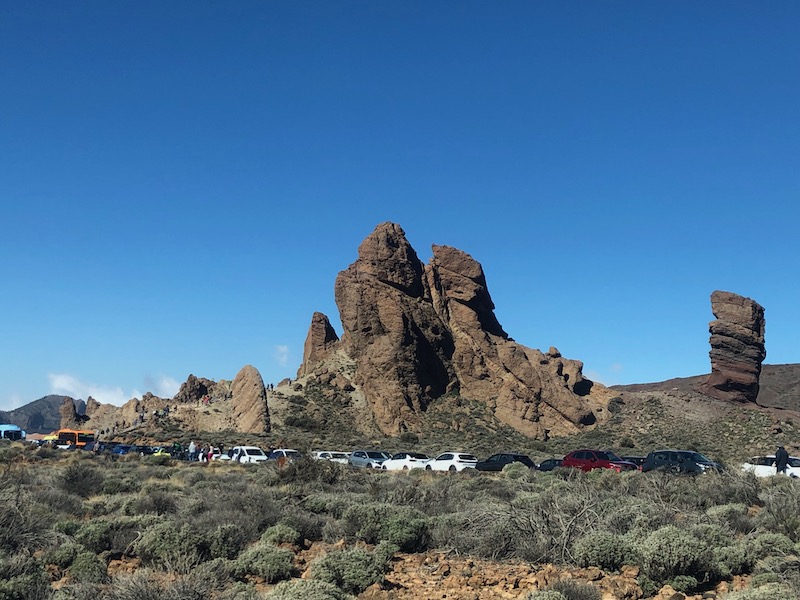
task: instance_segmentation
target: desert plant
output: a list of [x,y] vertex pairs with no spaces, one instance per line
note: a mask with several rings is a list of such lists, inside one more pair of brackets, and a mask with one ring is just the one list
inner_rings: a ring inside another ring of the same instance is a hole
[[311,562],[311,579],[333,584],[345,592],[352,594],[359,594],[372,584],[382,581],[388,565],[387,548],[379,545],[372,553],[359,548],[340,550],[335,550]]
[[547,589],[545,590],[540,590],[532,592],[528,594],[525,600],[568,600],[566,596],[560,592],[556,590]]
[[77,554],[71,564],[67,569],[67,573],[72,581],[84,583],[105,583],[108,579],[106,563],[93,552],[84,551]]
[[76,462],[66,466],[61,474],[59,481],[61,489],[69,493],[75,494],[83,498],[87,498],[91,495],[98,493],[104,482],[105,477],[100,471],[90,464],[83,462]]
[[189,566],[199,564],[203,558],[203,548],[201,536],[196,533],[186,524],[180,526],[172,521],[164,521],[149,527],[133,545],[133,549],[145,565],[163,568],[169,568],[178,565]]
[[289,550],[278,548],[269,544],[259,543],[243,551],[235,561],[234,571],[237,576],[242,578],[248,575],[262,577],[267,583],[274,583],[288,578],[292,575],[294,554]]
[[103,551],[111,549],[111,529],[110,524],[106,521],[92,521],[85,524],[76,531],[74,537],[76,541],[94,553],[99,553]]
[[703,577],[709,570],[708,559],[703,545],[699,544],[697,539],[685,531],[670,525],[654,531],[645,538],[638,549],[641,555],[642,574],[656,582],[666,582],[680,575],[686,575]]
[[548,589],[559,592],[568,600],[601,600],[601,595],[600,591],[589,583],[581,582],[571,579],[561,579],[549,585]]
[[304,600],[349,600],[354,598],[354,597],[342,591],[334,584],[318,580],[309,580],[297,579],[279,583],[267,595],[265,600],[296,600],[301,598]]
[[605,570],[617,570],[631,558],[633,550],[628,540],[623,536],[614,534],[607,531],[594,531],[577,540],[573,548],[573,556],[577,565],[583,567],[596,566]]
[[245,533],[242,527],[237,523],[227,523],[219,526],[206,536],[206,542],[209,549],[209,554],[211,558],[215,558],[234,559],[242,550],[248,541]]
[[295,545],[302,543],[303,539],[298,531],[284,523],[279,523],[265,530],[261,537],[262,542],[274,545],[278,545],[284,543]]
[[49,579],[40,562],[30,556],[23,554],[19,554],[12,557],[0,560],[0,600],[48,600],[51,594]]

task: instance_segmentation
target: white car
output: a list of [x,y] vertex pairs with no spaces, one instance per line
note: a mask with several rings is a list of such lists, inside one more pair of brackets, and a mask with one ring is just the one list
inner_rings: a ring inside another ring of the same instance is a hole
[[274,461],[293,462],[301,459],[302,457],[301,453],[296,450],[279,448],[271,451],[267,459],[267,460]]
[[328,460],[332,462],[336,462],[342,464],[348,464],[349,453],[336,451],[313,451],[311,458],[317,460]]
[[230,459],[232,462],[245,463],[257,463],[266,461],[268,457],[261,448],[252,446],[236,446],[231,449],[230,455]]
[[[759,456],[748,459],[742,466],[742,470],[752,472],[759,477],[767,477],[776,475],[775,458],[774,454],[766,456]],[[800,477],[800,458],[794,457],[790,457],[788,463],[786,474],[792,478],[796,478]]]
[[461,471],[467,468],[475,468],[478,461],[476,456],[467,453],[452,451],[443,453],[432,459],[425,465],[425,470],[444,471]]
[[425,468],[426,464],[430,461],[430,457],[424,454],[413,452],[401,452],[393,455],[390,459],[385,460],[381,465],[382,470],[407,470],[417,468]]
[[375,468],[380,469],[383,462],[391,457],[390,455],[381,451],[365,450],[354,450],[348,458],[348,464],[354,467],[361,468]]

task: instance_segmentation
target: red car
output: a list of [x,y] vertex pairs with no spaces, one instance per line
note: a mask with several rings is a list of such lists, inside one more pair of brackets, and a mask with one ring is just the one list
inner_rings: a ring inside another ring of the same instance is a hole
[[612,452],[599,450],[585,449],[580,449],[569,453],[564,458],[561,466],[578,468],[587,472],[591,470],[601,468],[612,469],[618,472],[632,470],[638,470],[638,466],[631,462],[623,460]]

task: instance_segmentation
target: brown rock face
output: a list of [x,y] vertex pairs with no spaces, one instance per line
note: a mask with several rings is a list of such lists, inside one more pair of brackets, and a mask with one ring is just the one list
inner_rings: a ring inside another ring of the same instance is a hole
[[764,308],[753,300],[726,291],[714,291],[711,296],[712,311],[716,319],[709,324],[711,350],[710,355],[712,371],[707,381],[701,387],[702,392],[715,398],[739,402],[755,402],[758,395],[761,366],[766,356],[765,345],[765,327]]
[[87,418],[78,414],[73,398],[65,398],[62,403],[60,409],[60,427],[64,429],[73,429],[80,428],[83,422],[87,420]]
[[543,439],[550,433],[567,433],[596,422],[591,406],[603,395],[604,389],[583,378],[581,362],[565,359],[553,348],[546,354],[511,341],[497,320],[481,265],[465,252],[446,246],[433,246],[433,259],[424,267],[398,224],[383,223],[359,247],[358,260],[336,278],[335,293],[343,327],[342,348],[357,364],[353,382],[361,388],[381,430],[392,435],[415,427],[431,401],[451,391],[463,397],[486,402],[501,421],[528,435]]
[[271,427],[270,418],[267,401],[267,393],[261,376],[258,370],[249,364],[241,369],[232,382],[231,396],[232,410],[232,419],[236,430],[245,433],[265,433],[270,431]]
[[182,385],[178,393],[174,396],[173,401],[181,403],[194,403],[201,400],[205,395],[212,396],[216,385],[214,381],[204,378],[199,378],[190,373],[187,379]]
[[311,366],[323,360],[327,356],[331,349],[339,340],[327,316],[319,312],[314,312],[311,323],[305,342],[304,349],[303,362],[297,373],[298,378],[308,373]]

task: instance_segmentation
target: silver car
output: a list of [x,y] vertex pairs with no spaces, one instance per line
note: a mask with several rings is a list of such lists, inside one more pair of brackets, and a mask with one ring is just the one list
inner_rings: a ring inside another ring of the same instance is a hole
[[352,452],[348,460],[348,464],[354,467],[363,468],[381,468],[382,463],[386,460],[390,458],[390,454],[380,451],[357,450]]

